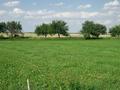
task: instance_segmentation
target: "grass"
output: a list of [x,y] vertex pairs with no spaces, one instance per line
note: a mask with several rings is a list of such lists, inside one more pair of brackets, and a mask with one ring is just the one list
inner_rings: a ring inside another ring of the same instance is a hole
[[28,78],[30,82],[30,86],[31,90],[120,90],[120,40],[118,39],[111,39],[89,40],[80,40],[76,39],[66,40],[59,39],[47,40],[29,40],[25,39],[23,40],[4,40],[0,41],[0,90],[27,90],[27,80]]

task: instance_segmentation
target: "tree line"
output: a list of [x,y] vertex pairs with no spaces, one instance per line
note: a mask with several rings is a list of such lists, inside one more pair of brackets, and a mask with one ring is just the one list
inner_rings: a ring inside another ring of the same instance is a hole
[[[49,35],[55,35],[57,34],[60,39],[61,35],[65,36],[69,36],[69,32],[68,34],[69,28],[66,22],[61,20],[53,20],[52,22],[47,24],[45,23],[36,26],[35,32],[38,36],[42,35],[46,37]],[[98,23],[96,23],[92,21],[85,21],[82,25],[82,29],[80,31],[81,35],[82,33],[85,39],[95,38],[99,38],[100,35],[103,35],[107,33],[107,29],[106,26]],[[0,33],[6,33],[6,35],[9,35],[11,37],[15,37],[21,35],[19,34],[23,35],[22,30],[22,26],[20,22],[14,21],[10,21],[12,22],[0,22]],[[112,37],[120,37],[120,25],[117,25],[113,26],[113,27],[109,29],[109,33],[110,33]]]
[[11,36],[9,37],[15,37],[19,35],[19,34],[23,34],[22,31],[22,24],[21,26],[20,22],[12,21],[10,22],[0,22],[0,33],[6,33],[6,34]]
[[[83,34],[85,39],[89,39],[95,37],[95,38],[99,38],[100,35],[103,35],[107,33],[107,29],[106,26],[98,23],[94,23],[93,21],[85,21],[82,26],[81,34],[82,33]],[[109,32],[112,37],[120,37],[120,25],[116,25],[111,28],[109,28]]]
[[55,21],[56,20],[52,21],[52,23],[46,24],[43,23],[42,25],[38,25],[35,30],[35,32],[38,36],[41,35],[45,35],[43,36],[47,37],[47,35],[52,35],[50,36],[57,34],[60,39],[60,35],[66,36],[70,35],[68,34],[68,30],[69,30],[66,22],[59,20],[58,22],[57,20]]

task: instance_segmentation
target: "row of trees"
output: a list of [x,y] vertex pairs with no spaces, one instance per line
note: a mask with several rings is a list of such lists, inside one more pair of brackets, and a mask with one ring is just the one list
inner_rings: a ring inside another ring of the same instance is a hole
[[20,22],[12,21],[10,22],[0,22],[0,33],[6,33],[8,36],[10,34],[11,37],[14,37],[20,35],[18,34],[23,34],[22,31],[22,24],[21,26]]
[[[42,25],[38,25],[35,30],[35,32],[38,36],[41,35],[45,35],[43,36],[47,37],[47,35],[51,35],[51,36],[55,34],[58,34],[59,39],[60,37],[60,35],[66,36],[70,35],[68,33],[68,27],[66,22],[59,20],[58,22],[57,20],[55,21],[55,20],[51,22],[53,23],[45,24],[43,23]],[[83,35],[85,39],[95,38],[99,38],[99,36],[107,33],[107,29],[106,26],[98,23],[94,23],[93,21],[85,21],[82,26],[82,28],[81,32]],[[118,26],[115,26],[111,28],[110,27],[109,33],[110,33],[112,37],[119,37],[120,35],[120,25],[116,25]]]
[[[84,36],[85,39],[88,39],[93,37],[98,38],[99,38],[99,36],[107,33],[107,29],[106,26],[101,24],[95,23],[92,21],[85,21],[85,23],[83,23],[81,32]],[[109,29],[109,33],[110,33],[112,37],[120,37],[120,25],[117,25]]]
[[[69,36],[68,29],[69,31],[67,23],[61,20],[55,20],[50,23],[48,24],[43,23],[42,25],[40,25],[36,26],[35,32],[38,36],[43,35],[46,37],[49,35],[52,35],[50,36],[57,34],[60,39],[61,35],[65,36]],[[95,38],[99,38],[100,35],[105,34],[106,34],[107,30],[106,26],[101,24],[95,23],[92,21],[85,21],[82,26],[82,28],[81,32],[84,36],[85,39],[89,39],[94,37]],[[22,30],[22,26],[20,22],[12,21],[10,22],[0,22],[0,33],[6,33],[8,36],[8,34],[12,37],[19,36],[21,33],[23,36]],[[109,33],[110,33],[112,37],[120,37],[120,25],[117,25],[109,29]]]
[[69,30],[66,22],[59,20],[58,22],[57,20],[55,21],[56,20],[52,21],[52,23],[46,24],[43,23],[42,25],[38,25],[35,30],[35,32],[38,36],[41,35],[45,35],[43,36],[47,37],[47,35],[52,35],[50,36],[57,34],[60,39],[60,35],[66,36],[70,35],[68,34],[68,30]]

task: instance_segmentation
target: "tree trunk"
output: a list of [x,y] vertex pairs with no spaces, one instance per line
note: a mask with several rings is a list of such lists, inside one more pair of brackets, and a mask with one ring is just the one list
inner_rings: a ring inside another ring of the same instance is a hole
[[60,34],[58,32],[58,36],[60,39]]
[[12,39],[14,36],[14,34],[12,32],[11,35]]
[[47,35],[45,35],[45,38],[47,38]]
[[99,35],[97,35],[96,38],[99,38]]

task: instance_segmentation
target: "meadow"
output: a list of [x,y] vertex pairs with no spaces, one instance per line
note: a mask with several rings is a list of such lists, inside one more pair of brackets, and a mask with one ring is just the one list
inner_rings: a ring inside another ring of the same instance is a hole
[[0,90],[27,90],[27,79],[29,79],[30,89],[33,90],[120,90],[120,40],[118,39],[108,39],[90,40],[68,39],[70,40],[60,39],[34,39],[36,40],[30,39],[20,39],[16,40],[1,40],[0,43]]

